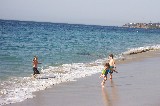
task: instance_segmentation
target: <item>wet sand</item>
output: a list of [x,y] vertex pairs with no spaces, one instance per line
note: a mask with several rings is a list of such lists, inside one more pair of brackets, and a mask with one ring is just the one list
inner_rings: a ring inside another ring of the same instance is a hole
[[135,61],[135,62],[126,63],[122,64],[118,64],[117,66],[119,73],[115,73],[113,74],[113,78],[112,80],[108,79],[106,83],[104,88],[102,88],[100,84],[102,80],[103,79],[99,79],[99,77],[100,73],[93,75],[89,77],[78,79],[77,81],[73,82],[62,83],[58,85],[56,85],[51,88],[41,91],[34,93],[36,97],[32,99],[28,99],[22,102],[13,104],[6,106],[160,106],[160,83],[159,85],[160,77],[160,56],[156,55],[157,57],[148,58]]

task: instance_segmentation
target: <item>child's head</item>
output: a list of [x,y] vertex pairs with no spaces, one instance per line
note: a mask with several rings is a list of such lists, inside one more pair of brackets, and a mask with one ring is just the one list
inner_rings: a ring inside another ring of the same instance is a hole
[[105,63],[104,67],[109,68],[110,67],[109,63]]
[[111,57],[113,60],[113,54],[110,54],[109,57]]
[[33,60],[37,60],[39,58],[36,56],[35,55]]

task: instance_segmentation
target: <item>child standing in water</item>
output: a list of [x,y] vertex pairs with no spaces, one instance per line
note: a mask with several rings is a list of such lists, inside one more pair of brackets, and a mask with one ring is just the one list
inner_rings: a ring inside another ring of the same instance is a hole
[[38,60],[37,56],[34,56],[34,58],[32,62],[33,64],[33,72],[34,72],[33,76],[36,77],[36,74],[40,74],[38,70],[37,71],[38,64],[42,64],[38,62]]
[[115,70],[116,68],[115,61],[113,57],[113,54],[111,54],[109,55],[109,59],[110,71],[110,79],[112,79],[112,73],[114,72],[119,73]]
[[107,76],[108,72],[110,72],[109,68],[110,70],[110,66],[109,63],[107,63],[104,65],[104,69],[103,69],[101,74],[100,77],[101,79],[103,77],[104,78],[101,84],[102,86],[103,88],[106,80],[107,80]]

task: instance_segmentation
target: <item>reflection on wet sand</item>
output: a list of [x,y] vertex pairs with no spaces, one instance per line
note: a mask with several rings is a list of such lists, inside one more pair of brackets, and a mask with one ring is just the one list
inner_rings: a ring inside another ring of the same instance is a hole
[[118,96],[117,89],[113,81],[114,80],[110,80],[111,90],[111,92],[109,92],[109,88],[105,87],[107,88],[103,87],[102,88],[102,94],[103,98],[104,106],[115,106],[115,104],[118,100]]

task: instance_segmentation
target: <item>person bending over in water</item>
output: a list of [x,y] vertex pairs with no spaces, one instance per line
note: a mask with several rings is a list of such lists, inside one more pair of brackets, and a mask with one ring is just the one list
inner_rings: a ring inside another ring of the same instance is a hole
[[104,65],[104,69],[103,69],[101,74],[99,78],[103,78],[102,77],[104,78],[102,82],[101,83],[102,87],[104,87],[105,82],[107,79],[107,75],[109,71],[110,73],[110,67],[109,63],[107,63]]
[[110,71],[110,79],[112,79],[112,73],[114,72],[118,73],[116,70],[115,59],[114,61],[113,54],[111,54],[109,55],[109,59]]
[[36,74],[40,74],[38,70],[37,71],[38,64],[42,64],[38,62],[38,60],[37,56],[34,56],[32,63],[33,63],[33,72],[34,72],[33,76],[36,77]]

